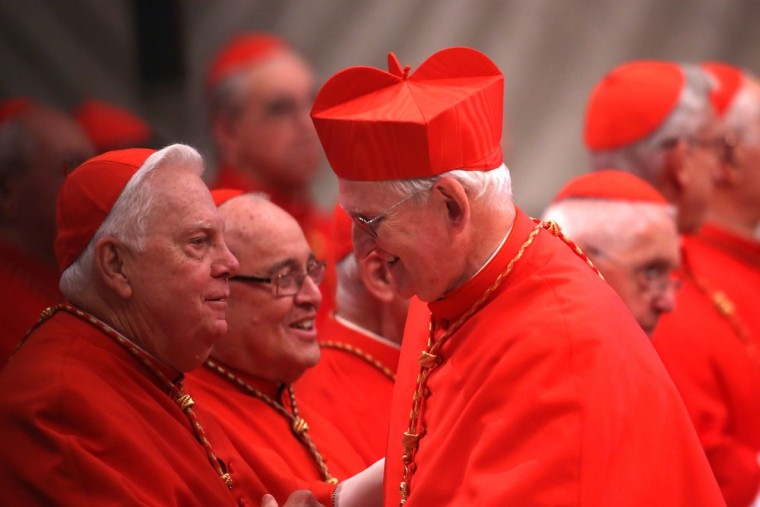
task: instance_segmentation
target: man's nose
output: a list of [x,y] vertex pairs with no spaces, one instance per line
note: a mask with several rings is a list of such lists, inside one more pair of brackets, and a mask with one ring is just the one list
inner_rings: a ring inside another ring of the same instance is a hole
[[367,231],[355,224],[352,224],[352,238],[354,253],[357,259],[362,259],[368,256],[375,247],[375,238]]

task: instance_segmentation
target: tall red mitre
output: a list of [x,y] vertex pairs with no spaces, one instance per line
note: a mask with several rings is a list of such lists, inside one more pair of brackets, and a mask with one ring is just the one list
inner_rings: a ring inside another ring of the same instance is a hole
[[373,181],[427,177],[441,174],[454,169],[489,170],[500,166],[503,161],[501,145],[504,77],[494,63],[482,53],[470,48],[454,47],[436,53],[430,57],[410,76],[408,66],[403,69],[393,52],[388,56],[389,72],[366,66],[352,67],[339,72],[327,81],[317,95],[311,113],[318,135],[331,166],[337,176],[344,179]]

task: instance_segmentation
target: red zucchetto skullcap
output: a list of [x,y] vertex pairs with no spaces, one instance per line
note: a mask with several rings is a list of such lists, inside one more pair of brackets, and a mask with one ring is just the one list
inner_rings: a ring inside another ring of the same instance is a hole
[[647,182],[632,174],[621,170],[607,169],[592,172],[581,175],[572,179],[557,193],[552,202],[556,203],[569,198],[590,198],[653,203],[658,204],[669,204],[663,195]]
[[254,33],[235,36],[217,54],[209,70],[206,83],[206,91],[210,90],[220,82],[229,76],[241,69],[262,60],[278,51],[289,49],[289,45],[282,39],[274,35],[261,33]]
[[217,189],[211,190],[211,195],[216,206],[220,206],[229,200],[233,198],[241,195],[245,193],[243,190],[238,189],[224,188]]
[[335,264],[353,252],[352,233],[352,221],[350,217],[342,207],[338,204],[334,208],[332,216],[330,244],[330,255]]
[[18,98],[13,98],[0,101],[0,124],[4,123],[17,117],[33,107],[35,104],[31,99],[20,97]]
[[733,66],[722,63],[714,62],[708,62],[701,65],[708,73],[715,77],[717,81],[717,85],[711,92],[711,102],[718,118],[723,115],[733,100],[743,81],[743,73],[740,69]]
[[98,152],[146,145],[151,141],[151,130],[148,124],[131,112],[123,108],[101,101],[93,99],[86,99],[74,110],[74,116],[91,141]]
[[634,61],[619,66],[606,75],[593,89],[587,106],[584,139],[587,148],[593,151],[614,149],[622,147],[643,139],[654,132],[666,119],[677,104],[685,84],[685,76],[677,64],[661,61]]
[[410,76],[408,67],[402,69],[395,55],[391,52],[388,57],[389,73],[369,66],[352,67],[339,72],[327,81],[316,96],[311,115],[322,145],[332,168],[337,176],[344,179],[374,181],[430,177],[455,169],[488,170],[501,166],[503,159],[501,145],[504,77],[494,63],[482,53],[470,48],[457,47],[441,50],[430,57]]
[[58,194],[56,210],[57,234],[55,241],[55,251],[60,269],[64,271],[85,249],[98,229],[107,217],[113,206],[131,178],[155,150],[138,148],[107,152],[90,159],[79,166],[67,176]]

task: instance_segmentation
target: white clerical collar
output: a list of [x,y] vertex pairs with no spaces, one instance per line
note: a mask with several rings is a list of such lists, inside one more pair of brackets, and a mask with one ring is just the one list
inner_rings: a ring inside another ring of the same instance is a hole
[[497,254],[502,248],[506,242],[512,230],[514,225],[514,221],[513,221],[497,248],[493,252],[489,258],[486,261],[470,279],[476,277],[484,268],[486,266],[494,259]]

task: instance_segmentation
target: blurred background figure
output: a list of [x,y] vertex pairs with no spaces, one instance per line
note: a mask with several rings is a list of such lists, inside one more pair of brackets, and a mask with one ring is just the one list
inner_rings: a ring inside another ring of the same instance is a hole
[[602,170],[579,176],[568,182],[556,195],[553,202],[544,212],[543,219],[556,221],[568,237],[585,252],[609,283],[621,297],[645,332],[651,336],[661,315],[673,310],[677,283],[674,273],[680,262],[680,248],[675,209],[650,185],[632,174],[614,170]]
[[93,146],[73,118],[61,111],[25,98],[7,99],[0,103],[0,280],[0,323],[0,367],[4,366],[7,359],[31,325],[35,323],[45,308],[59,302],[58,271],[53,247],[55,236],[55,207],[56,195],[67,171],[72,170],[93,154]]
[[295,489],[310,488],[324,505],[330,505],[337,480],[343,480],[364,469],[366,465],[347,440],[324,416],[330,407],[312,405],[297,397],[292,384],[319,361],[320,354],[315,323],[321,296],[319,287],[324,271],[324,262],[316,258],[295,218],[260,194],[245,194],[231,189],[216,189],[212,193],[225,222],[225,241],[240,263],[240,272],[231,278],[227,312],[228,332],[216,345],[204,367],[188,376],[187,382],[199,401],[213,410],[217,421],[246,461],[255,468],[265,488],[259,493],[271,493],[280,503]]
[[74,116],[91,141],[97,153],[120,149],[133,148],[159,148],[159,143],[151,126],[143,119],[134,113],[120,106],[92,98],[86,98],[73,111]]
[[273,202],[294,216],[304,231],[308,242],[320,258],[325,258],[329,231],[329,218],[317,205],[311,194],[311,186],[317,176],[323,157],[309,113],[315,93],[315,77],[309,64],[284,39],[265,33],[248,33],[234,37],[218,52],[207,74],[206,93],[209,127],[216,151],[217,173],[210,186],[214,188],[237,188],[248,192],[259,191],[268,194]]
[[710,78],[696,66],[660,61],[631,61],[618,66],[602,78],[595,86],[589,98],[586,111],[584,140],[591,159],[591,170],[614,168],[635,174],[655,187],[666,199],[677,207],[679,230],[684,233],[695,232],[706,218],[707,204],[712,193],[721,146],[717,141],[714,123],[714,115],[710,101]]
[[386,450],[392,394],[409,300],[398,295],[391,286],[388,264],[374,252],[359,260],[354,256],[351,235],[352,221],[343,208],[337,205],[332,216],[331,259],[336,264],[337,286],[335,309],[319,323],[318,334],[321,350],[320,362],[300,378],[296,387],[303,398],[314,406],[330,407],[322,413],[344,434],[369,465],[383,457]]
[[760,353],[760,244],[752,235],[760,220],[760,87],[757,78],[737,68],[719,63],[703,65],[716,79],[718,86],[712,96],[715,109],[719,116],[719,131],[726,141],[714,192],[709,204],[706,224],[695,234],[684,237],[687,283],[678,299],[676,312],[670,318],[665,316],[652,341],[684,398],[712,467],[729,507],[746,507],[760,502],[760,466],[757,461],[760,456]]

